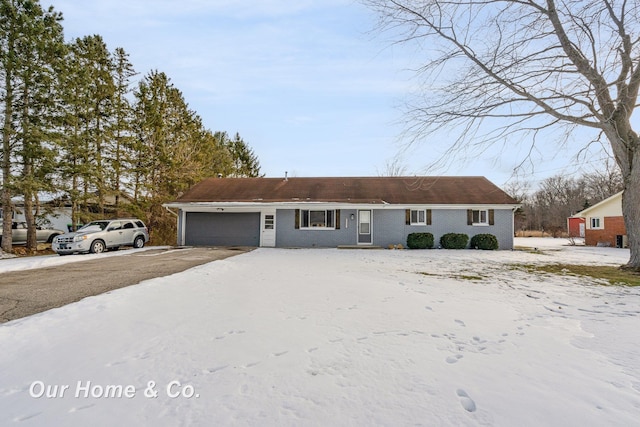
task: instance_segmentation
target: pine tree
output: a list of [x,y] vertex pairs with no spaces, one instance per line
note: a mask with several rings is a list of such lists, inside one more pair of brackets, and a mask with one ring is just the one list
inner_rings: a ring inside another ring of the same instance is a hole
[[129,61],[129,57],[123,48],[116,48],[113,54],[113,76],[115,87],[113,102],[113,127],[112,131],[113,141],[111,157],[111,189],[115,196],[115,206],[117,210],[123,193],[123,181],[131,164],[131,159],[129,155],[133,147],[133,123],[134,119],[133,110],[128,96],[131,92],[131,78],[136,75],[133,65]]
[[244,141],[240,136],[239,133],[236,133],[233,140],[229,142],[228,147],[233,160],[233,167],[232,176],[239,177],[260,177],[260,165],[257,157],[253,151]]
[[[55,99],[56,75],[56,64],[64,48],[62,28],[60,24],[61,16],[51,8],[45,12],[36,1],[17,0],[13,2],[2,1],[3,22],[3,39],[6,43],[7,50],[2,62],[5,75],[5,109],[3,140],[8,142],[8,146],[4,145],[3,161],[15,159],[21,168],[19,179],[11,184],[12,169],[10,165],[3,165],[3,212],[11,210],[9,194],[12,190],[24,197],[24,212],[27,225],[27,250],[36,249],[36,223],[34,210],[38,210],[38,191],[52,188],[53,157],[54,153],[51,138],[54,120]],[[4,247],[10,249],[11,239],[7,215],[3,220]]]
[[101,36],[94,35],[75,40],[69,47],[62,88],[65,110],[64,117],[65,139],[60,143],[61,153],[59,163],[63,188],[70,196],[72,207],[72,224],[90,219],[90,204],[97,204],[97,210],[101,217],[105,214],[105,198],[110,193],[107,177],[110,173],[109,153],[114,152],[113,123],[114,100],[116,96],[116,85],[114,81],[114,68],[111,56]]

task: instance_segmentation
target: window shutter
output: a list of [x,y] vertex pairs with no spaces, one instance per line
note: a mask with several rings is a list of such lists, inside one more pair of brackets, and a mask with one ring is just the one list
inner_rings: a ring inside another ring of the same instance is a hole
[[427,209],[426,212],[426,225],[432,225],[432,211],[431,209]]
[[493,209],[489,209],[488,216],[489,214],[489,225],[494,225],[494,220],[495,210]]
[[472,225],[473,223],[473,210],[469,209],[467,211],[467,225]]
[[335,229],[340,229],[340,210],[336,209],[338,210],[335,210]]
[[295,229],[299,229],[300,227],[300,209],[295,209],[295,222],[294,227]]
[[406,225],[410,225],[411,223],[411,213],[410,209],[406,209],[405,212],[405,221]]

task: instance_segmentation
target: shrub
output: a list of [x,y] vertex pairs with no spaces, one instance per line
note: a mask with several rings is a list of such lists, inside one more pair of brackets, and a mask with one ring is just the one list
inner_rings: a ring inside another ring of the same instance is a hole
[[407,237],[407,247],[411,249],[423,249],[432,248],[434,245],[434,237],[432,233],[410,233]]
[[470,244],[471,248],[475,248],[485,250],[498,250],[498,241],[495,235],[489,234],[479,234],[472,237]]
[[443,235],[440,239],[440,243],[443,248],[448,249],[462,249],[466,248],[469,239],[468,235],[459,233],[448,233]]

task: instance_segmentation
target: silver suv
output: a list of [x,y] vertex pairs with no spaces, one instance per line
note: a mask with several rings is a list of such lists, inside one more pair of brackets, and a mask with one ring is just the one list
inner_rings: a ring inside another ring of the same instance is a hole
[[54,238],[52,244],[52,249],[60,255],[66,255],[76,253],[101,253],[107,250],[116,250],[121,246],[132,246],[135,248],[142,248],[149,239],[148,229],[142,221],[138,219],[116,219],[112,220],[101,220],[90,222],[75,232],[59,235]]
[[[12,243],[15,245],[26,244],[27,240],[27,226],[26,222],[12,222]],[[52,243],[55,236],[63,234],[65,231],[54,229],[46,229],[39,226],[36,229],[36,239],[38,243]],[[1,227],[1,220],[0,222],[0,243],[1,245],[3,231]]]

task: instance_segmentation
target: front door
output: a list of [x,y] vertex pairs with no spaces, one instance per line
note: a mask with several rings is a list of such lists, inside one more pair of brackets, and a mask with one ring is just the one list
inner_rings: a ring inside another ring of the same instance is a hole
[[372,210],[358,210],[358,244],[364,244],[362,245],[372,244]]
[[264,247],[275,247],[276,233],[275,211],[271,211],[267,212],[263,212],[262,215],[261,246]]

